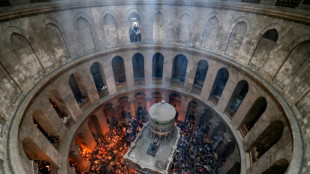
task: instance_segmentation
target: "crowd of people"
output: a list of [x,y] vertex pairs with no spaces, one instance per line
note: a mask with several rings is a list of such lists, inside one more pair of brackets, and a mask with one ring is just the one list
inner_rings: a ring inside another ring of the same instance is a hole
[[195,127],[193,122],[187,120],[184,122],[179,122],[176,124],[180,127],[181,131],[180,133],[181,135],[178,146],[173,159],[173,162],[170,167],[169,173],[174,174],[193,174],[191,173],[200,174],[217,174],[217,170],[221,167],[224,161],[223,159],[217,157],[216,153],[213,149],[213,144],[214,140],[210,140],[208,136],[208,126],[204,127]]
[[[188,119],[184,122],[176,121],[176,125],[181,129],[181,136],[171,165],[169,169],[169,174],[189,174],[193,173],[198,174],[217,174],[217,171],[225,161],[217,155],[213,148],[216,136],[212,139],[209,139],[208,134],[210,124],[196,127],[193,121]],[[97,146],[92,152],[92,153],[85,156],[85,160],[91,163],[89,174],[97,174],[101,173],[112,174],[122,174],[129,173],[128,169],[124,163],[123,156],[129,148],[131,143],[135,140],[136,136],[143,126],[147,121],[146,113],[138,110],[136,117],[130,118],[126,117],[120,124],[114,120],[110,125],[110,132],[109,132],[103,136],[99,136],[96,138]],[[84,172],[77,170],[77,173],[84,174]]]
[[[113,121],[110,125],[110,132],[109,132],[103,136],[98,136],[96,139],[97,145],[91,154],[84,154],[84,160],[91,163],[90,170],[89,174],[103,174],[101,173],[110,174],[123,174],[128,173],[127,168],[123,160],[123,156],[129,148],[131,143],[135,140],[136,136],[142,128],[144,123],[147,121],[145,116],[141,114],[144,112],[137,111],[137,117],[131,118],[126,118],[122,120],[123,121],[119,125],[117,121]],[[77,168],[76,171],[77,173],[84,174],[85,173]],[[73,167],[78,165],[72,164]]]
[[38,174],[50,174],[51,172],[51,166],[49,162],[45,161],[36,160],[34,161],[37,165]]

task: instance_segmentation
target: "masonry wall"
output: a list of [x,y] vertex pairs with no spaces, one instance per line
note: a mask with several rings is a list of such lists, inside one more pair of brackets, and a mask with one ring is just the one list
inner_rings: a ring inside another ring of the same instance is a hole
[[[128,90],[137,88],[134,82],[132,66],[132,56],[138,52],[143,54],[145,65],[145,87],[153,86],[151,74],[152,67],[151,62],[152,56],[157,52],[161,52],[164,56],[164,77],[158,86],[162,88],[173,88],[186,92],[191,93],[198,61],[204,59],[208,61],[209,69],[200,95],[201,99],[207,102],[218,69],[225,67],[229,70],[230,76],[224,91],[217,105],[209,103],[223,113],[236,84],[242,79],[247,79],[251,90],[231,122],[236,129],[249,107],[245,104],[253,103],[257,96],[264,95],[278,110],[277,114],[270,111],[255,125],[257,130],[264,130],[266,120],[278,118],[285,122],[286,131],[290,130],[297,133],[278,142],[294,141],[293,137],[298,139],[302,134],[303,141],[308,141],[309,107],[309,53],[308,49],[310,36],[307,17],[298,21],[293,21],[289,18],[291,14],[287,13],[288,18],[278,18],[275,14],[253,13],[249,10],[236,11],[232,9],[210,8],[206,6],[199,6],[185,5],[181,6],[148,4],[140,4],[136,5],[126,4],[126,5],[73,8],[60,11],[49,11],[38,14],[34,12],[27,17],[20,17],[9,21],[3,20],[0,25],[1,41],[0,69],[1,83],[0,100],[2,104],[0,108],[1,148],[0,158],[3,163],[3,171],[12,172],[12,167],[7,159],[7,148],[12,150],[12,146],[7,147],[7,143],[16,130],[12,131],[15,127],[9,129],[9,125],[17,125],[20,130],[24,130],[22,125],[32,115],[27,113],[18,114],[21,107],[31,113],[32,103],[24,103],[35,94],[39,96],[31,98],[32,102],[41,98],[43,94],[51,89],[57,89],[65,101],[70,113],[76,122],[90,106],[106,100],[99,97],[89,71],[92,62],[97,61],[102,65],[109,95],[116,95]],[[69,77],[73,72],[81,75],[89,98],[88,105],[80,108],[76,102],[68,84]],[[178,54],[184,54],[188,60],[185,83],[175,86],[171,80],[173,58]],[[253,56],[260,41],[265,32],[270,29],[276,29],[278,33],[278,40],[266,54],[266,58],[260,60]],[[126,85],[120,88],[115,85],[111,64],[112,58],[118,55],[125,60],[126,80]],[[142,35],[142,43],[129,43],[129,25],[128,18],[133,11],[140,16]],[[66,137],[66,130],[56,123],[57,118],[54,113],[55,120],[51,120],[51,127],[61,136]],[[305,152],[303,159],[303,173],[307,173],[309,169],[308,165],[309,155],[307,144],[304,145]],[[57,150],[47,150],[51,156],[56,155],[54,162],[58,160]],[[10,155],[9,159],[14,163],[19,157]],[[287,149],[292,149],[293,143],[286,146],[278,146]],[[181,106],[187,106],[189,101],[182,100]],[[290,127],[290,123],[295,118],[298,122]],[[40,103],[40,109],[45,110],[44,104]],[[287,158],[291,161],[292,150]],[[268,164],[260,164],[266,169]],[[106,15],[111,15],[108,19],[104,20]],[[207,26],[212,22],[214,28]],[[160,39],[155,38],[157,31]],[[245,137],[244,141],[253,141]],[[288,104],[281,106],[278,102]],[[277,159],[271,159],[270,164]],[[256,133],[251,139],[260,134]],[[20,146],[20,153],[24,152]],[[302,146],[300,143],[293,146]],[[21,123],[22,115],[25,117]],[[17,136],[22,138],[22,133]],[[15,142],[18,137],[13,137]],[[9,19],[9,11],[6,18]],[[283,112],[289,110],[294,112]],[[8,134],[9,130],[13,132]]]

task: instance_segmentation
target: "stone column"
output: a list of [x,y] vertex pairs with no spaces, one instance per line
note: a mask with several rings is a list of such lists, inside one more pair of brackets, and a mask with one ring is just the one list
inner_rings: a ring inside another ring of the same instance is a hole
[[134,76],[133,71],[132,56],[130,57],[123,57],[124,61],[126,76],[127,89],[128,88],[133,88],[134,86]]
[[114,76],[111,62],[113,60],[109,59],[107,59],[101,58],[105,61],[101,64],[103,65],[103,70],[105,77],[106,83],[109,93],[109,95],[114,95],[112,94],[116,93],[117,89],[116,88]]
[[109,133],[109,125],[107,123],[106,118],[103,111],[103,107],[100,107],[99,110],[98,108],[94,114],[96,115],[100,125],[102,132],[103,135],[107,133],[108,131]]
[[183,121],[185,121],[186,114],[188,107],[189,101],[187,97],[182,97],[181,101],[180,108],[178,116],[178,120]]
[[153,56],[151,52],[149,50],[148,52],[147,50],[146,55],[144,55],[144,64],[145,80],[145,86],[150,86],[152,83],[152,60]]
[[224,112],[229,101],[235,89],[237,84],[243,77],[243,76],[233,69],[228,69],[229,71],[229,77],[222,94],[217,105],[218,110],[223,113],[225,113]]
[[90,66],[82,66],[77,69],[79,70],[77,70],[82,77],[84,85],[86,89],[88,98],[90,100],[91,104],[95,104],[94,103],[99,101],[99,96],[96,88],[95,83],[91,74],[90,70]]
[[28,141],[23,145],[28,147],[25,148],[30,148],[33,154],[31,155],[35,155],[37,160],[46,160],[52,163],[58,168],[61,166],[61,162],[62,154],[59,153],[56,149],[48,140],[38,128],[33,124],[31,125],[27,124],[23,124],[22,128],[19,130],[24,130],[19,134],[20,140],[23,140]]
[[188,59],[188,64],[186,72],[186,76],[184,85],[185,85],[184,87],[187,92],[191,92],[192,90],[194,80],[197,67],[197,64],[195,60],[193,59],[195,58],[190,58],[188,57],[189,61]]
[[119,124],[121,120],[121,118],[120,120],[119,109],[119,105],[117,104],[113,104],[112,107],[114,113],[113,116],[116,121],[118,121]]
[[[62,98],[69,112],[68,114],[70,114],[74,120],[75,121],[79,118],[81,114],[81,110],[75,99],[75,98],[70,87],[69,88],[68,80],[65,80],[70,78],[68,78],[64,77],[54,82],[53,86],[57,86],[57,90]],[[63,83],[63,82],[67,82],[68,83]]]
[[201,95],[204,100],[208,100],[213,85],[218,71],[220,69],[221,65],[214,61],[209,61],[209,68],[204,82],[203,87],[201,91]]
[[134,103],[135,99],[133,98],[129,98],[129,101],[128,99],[130,110],[131,116],[135,117],[136,116],[135,105],[135,101]]
[[172,70],[173,58],[174,58],[172,54],[167,54],[163,55],[164,57],[163,73],[163,83],[165,86],[169,86],[171,81]]
[[97,145],[95,140],[91,132],[88,127],[88,124],[83,124],[79,129],[79,130],[76,135],[75,140],[75,144],[77,144],[81,146],[83,146],[83,144],[86,144],[89,149],[87,150],[93,151],[96,146]]

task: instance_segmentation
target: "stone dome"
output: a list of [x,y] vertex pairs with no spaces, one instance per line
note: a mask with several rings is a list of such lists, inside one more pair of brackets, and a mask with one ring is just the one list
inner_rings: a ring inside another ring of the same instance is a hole
[[158,102],[160,103],[153,104],[150,109],[150,118],[154,121],[160,123],[167,123],[172,121],[173,120],[174,120],[176,113],[175,108],[168,103],[162,102]]

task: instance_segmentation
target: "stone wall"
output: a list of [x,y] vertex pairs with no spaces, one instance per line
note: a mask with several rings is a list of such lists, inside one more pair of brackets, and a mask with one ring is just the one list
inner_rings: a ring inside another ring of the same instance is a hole
[[[145,88],[156,86],[163,88],[172,88],[191,93],[198,61],[203,59],[208,61],[209,67],[200,96],[192,92],[193,97],[199,97],[223,114],[229,99],[237,83],[241,80],[247,80],[250,86],[248,96],[241,105],[237,113],[229,123],[236,129],[240,126],[241,121],[250,105],[258,96],[264,96],[272,106],[255,126],[256,133],[251,136],[253,140],[267,125],[263,124],[277,118],[285,121],[286,131],[292,131],[292,138],[289,134],[278,143],[292,140],[293,144],[279,147],[292,150],[292,160],[289,171],[298,171],[301,164],[304,173],[308,173],[310,169],[308,165],[310,152],[307,143],[303,146],[302,141],[309,141],[309,114],[309,65],[309,20],[307,16],[303,16],[296,21],[295,14],[282,12],[284,16],[277,15],[274,11],[262,12],[249,9],[237,10],[233,8],[213,8],[209,6],[186,4],[182,5],[145,3],[129,4],[110,4],[97,6],[87,6],[79,8],[63,5],[64,10],[56,11],[51,8],[42,13],[43,7],[36,7],[39,13],[23,10],[19,17],[12,11],[5,12],[1,19],[0,28],[1,37],[0,42],[0,69],[1,83],[0,100],[2,104],[0,108],[1,125],[0,160],[6,173],[23,173],[30,170],[20,168],[20,166],[30,166],[21,164],[19,153],[23,154],[23,148],[19,146],[20,152],[14,152],[21,136],[18,129],[23,130],[24,122],[32,116],[31,108],[38,99],[44,100],[44,93],[48,94],[52,89],[56,89],[62,97],[70,114],[77,123],[93,106],[107,99],[99,97],[90,72],[90,65],[96,61],[101,64],[109,93],[109,97],[137,88],[134,82],[132,58],[135,53],[143,53],[145,66]],[[81,108],[76,102],[69,86],[69,77],[73,72],[80,75],[89,99],[88,104]],[[209,101],[209,96],[218,70],[223,67],[227,68],[230,76],[221,97],[216,105]],[[184,83],[176,85],[171,82],[172,66],[174,57],[179,54],[187,56],[188,62]],[[126,75],[126,85],[121,88],[115,85],[111,63],[114,56],[120,56],[124,59]],[[140,16],[142,35],[142,41],[137,43],[130,43],[129,36],[129,17],[133,12]],[[163,80],[158,84],[152,84],[152,57],[157,52],[161,52],[164,57]],[[261,48],[262,38],[269,29],[276,29],[279,38],[267,49]],[[59,127],[54,113],[50,122],[50,128],[65,137],[73,132]],[[40,109],[49,113],[47,109],[42,102],[37,105]],[[181,100],[181,106],[188,106],[189,101]],[[272,164],[277,158],[273,158],[268,164]],[[255,164],[263,166],[267,169],[267,164]],[[47,150],[55,155],[55,150]],[[246,138],[242,141],[254,141]],[[272,148],[268,153],[272,154]],[[276,113],[274,108],[278,108]]]

